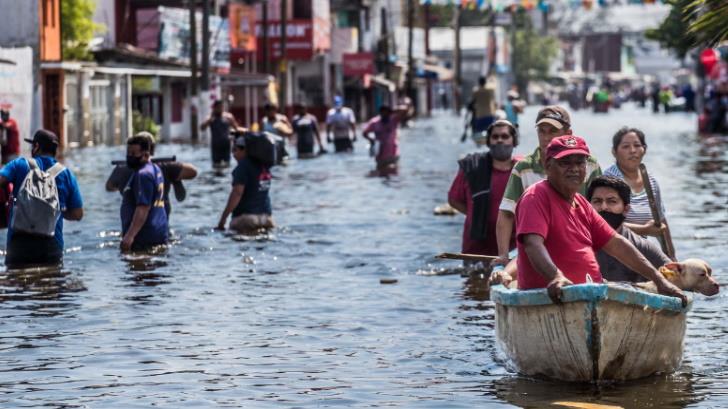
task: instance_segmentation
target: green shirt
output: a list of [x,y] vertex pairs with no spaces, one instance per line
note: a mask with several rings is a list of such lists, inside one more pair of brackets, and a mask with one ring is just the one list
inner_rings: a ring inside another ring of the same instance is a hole
[[[535,151],[516,164],[513,168],[506,187],[502,201],[498,209],[514,213],[517,202],[528,187],[546,178],[545,170],[540,160],[541,156],[540,148],[537,147]],[[601,169],[595,157],[589,155],[586,172],[587,176],[585,181],[581,188],[580,193],[585,196],[587,188],[591,181],[602,174]]]

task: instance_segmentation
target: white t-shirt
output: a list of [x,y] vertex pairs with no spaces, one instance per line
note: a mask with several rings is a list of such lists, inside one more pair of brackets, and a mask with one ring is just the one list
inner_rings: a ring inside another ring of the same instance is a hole
[[357,123],[353,112],[350,108],[344,107],[339,109],[333,107],[327,112],[326,124],[332,127],[334,139],[347,139],[351,137],[350,132],[350,126]]

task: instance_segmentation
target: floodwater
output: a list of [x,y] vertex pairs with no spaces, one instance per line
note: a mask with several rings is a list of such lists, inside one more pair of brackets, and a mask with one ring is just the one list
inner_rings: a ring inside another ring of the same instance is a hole
[[[173,154],[200,167],[200,177],[187,184],[188,198],[184,203],[173,203],[174,242],[167,251],[150,257],[128,257],[119,254],[119,194],[102,190],[110,160],[123,158],[123,148],[96,147],[73,152],[65,161],[78,175],[86,206],[83,222],[66,224],[67,253],[63,270],[1,273],[0,282],[0,407],[126,408],[237,407],[401,407],[405,408],[548,407],[555,401],[579,401],[634,408],[728,407],[728,331],[724,322],[728,303],[725,293],[711,298],[697,296],[689,318],[684,363],[677,373],[626,383],[596,386],[556,383],[522,377],[510,371],[495,347],[493,306],[479,281],[441,273],[454,269],[458,262],[434,260],[437,252],[459,251],[462,217],[434,217],[432,208],[445,202],[458,156],[474,149],[471,143],[459,144],[462,120],[443,113],[402,131],[402,159],[399,175],[387,179],[366,177],[373,165],[360,139],[355,155],[329,155],[276,168],[273,191],[274,215],[279,226],[270,235],[252,238],[236,237],[213,230],[227,197],[231,177],[212,173],[207,149],[184,146],[159,146],[158,156]],[[645,129],[649,146],[646,163],[661,184],[678,255],[704,258],[711,263],[718,281],[728,282],[727,139],[700,140],[693,133],[696,117],[682,114],[665,115],[627,106],[606,116],[580,111],[573,118],[575,133],[585,136],[604,168],[611,164],[610,139],[617,127],[627,124]],[[537,108],[530,108],[522,117],[521,153],[531,152],[537,143],[532,125]],[[379,284],[382,278],[399,280],[396,284]]]

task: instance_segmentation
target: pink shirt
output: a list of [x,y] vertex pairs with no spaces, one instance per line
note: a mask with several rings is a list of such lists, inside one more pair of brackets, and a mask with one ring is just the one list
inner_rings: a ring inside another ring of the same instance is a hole
[[392,159],[399,156],[398,132],[399,120],[395,115],[391,115],[387,123],[382,122],[380,116],[376,116],[367,123],[362,133],[374,133],[376,139],[380,144],[379,152],[376,158],[378,160]]
[[576,285],[588,282],[587,275],[596,283],[601,283],[602,279],[595,253],[609,241],[616,233],[599,215],[585,198],[579,194],[574,197],[573,204],[564,199],[551,185],[546,179],[529,187],[517,204],[515,212],[518,254],[518,289],[545,288],[548,284],[545,278],[532,267],[522,242],[524,234],[537,234],[544,238],[544,244],[554,264]]
[[[472,217],[473,203],[471,190],[463,171],[459,170],[450,188],[447,199],[466,204],[467,213],[465,219],[462,240],[462,252],[470,254],[493,255],[498,255],[498,250],[496,236],[496,225],[499,209],[499,205],[502,199],[511,171],[505,171],[492,168],[491,181],[490,203],[487,224],[487,240],[474,240],[470,238],[470,232]],[[513,241],[510,247],[514,247]]]

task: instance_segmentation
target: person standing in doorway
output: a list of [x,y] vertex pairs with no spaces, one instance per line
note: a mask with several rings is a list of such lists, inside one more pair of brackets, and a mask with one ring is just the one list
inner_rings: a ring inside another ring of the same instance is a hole
[[223,104],[221,100],[217,100],[213,103],[211,116],[201,124],[201,129],[206,130],[209,126],[211,133],[211,156],[214,167],[225,167],[229,166],[231,153],[231,143],[230,136],[231,128],[236,129],[238,125],[233,115],[223,110]]
[[326,129],[327,139],[330,143],[333,141],[335,148],[335,152],[353,152],[353,142],[357,141],[356,128],[356,120],[353,111],[349,108],[344,106],[342,97],[338,95],[334,97],[334,107],[328,111],[326,119]]

